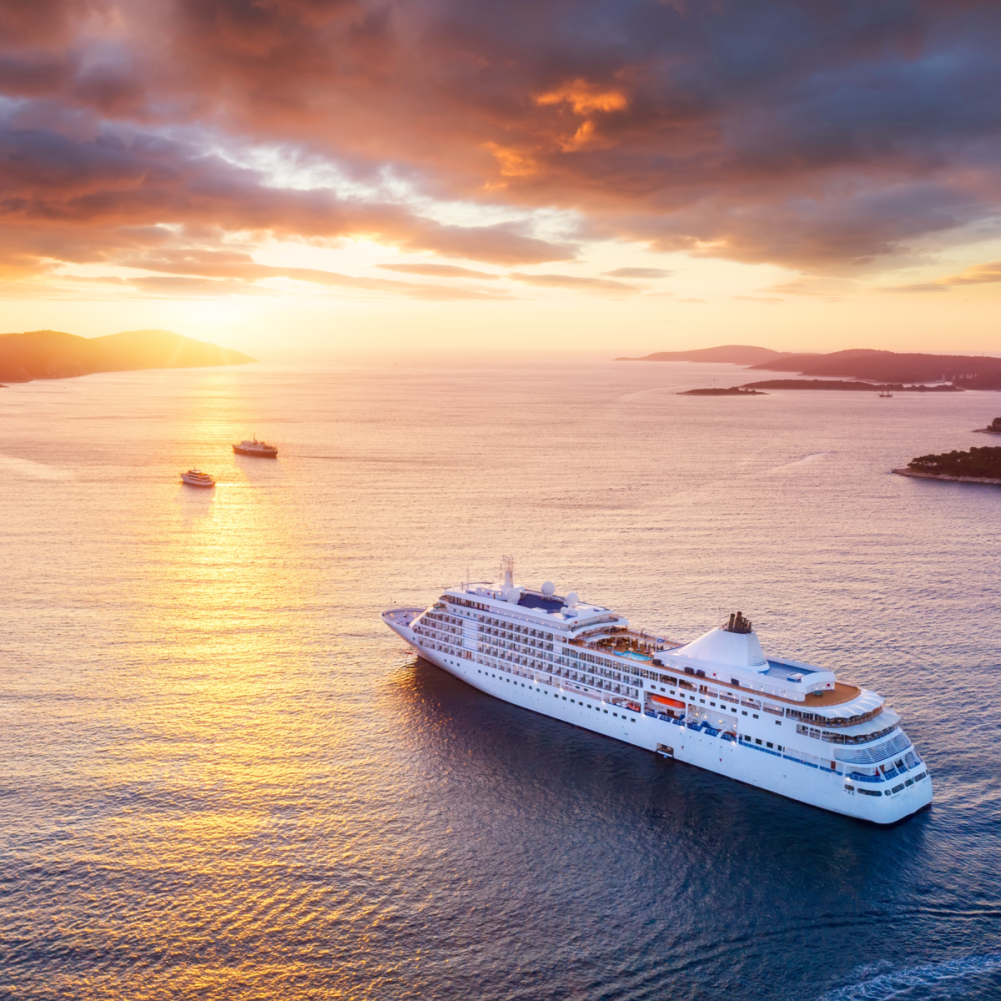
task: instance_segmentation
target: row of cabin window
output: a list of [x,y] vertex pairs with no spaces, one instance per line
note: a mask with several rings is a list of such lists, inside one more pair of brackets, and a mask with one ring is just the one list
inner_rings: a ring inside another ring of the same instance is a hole
[[[595,706],[583,702],[577,703],[574,699],[570,698],[569,701],[572,703],[581,705],[599,712],[609,713],[608,709],[602,710]],[[529,685],[528,687],[530,690],[534,690],[543,694],[547,694],[540,688],[533,689],[533,686]],[[486,673],[490,676],[496,678],[497,676],[488,672],[484,672],[478,668],[478,673]],[[626,717],[624,713],[622,717],[624,719],[628,718],[635,723],[635,719],[631,717]],[[555,698],[560,698],[559,693],[551,693]],[[613,711],[612,715],[617,718],[619,718],[619,714]],[[568,696],[561,696],[564,701],[568,700]],[[521,687],[526,687],[522,681]],[[500,680],[509,680],[503,678]],[[516,681],[515,684],[519,684]]]
[[480,620],[480,621],[486,624],[505,631],[515,633],[521,633],[529,636],[543,639],[552,642],[554,638],[553,634],[525,626],[521,626],[491,617],[486,617]]

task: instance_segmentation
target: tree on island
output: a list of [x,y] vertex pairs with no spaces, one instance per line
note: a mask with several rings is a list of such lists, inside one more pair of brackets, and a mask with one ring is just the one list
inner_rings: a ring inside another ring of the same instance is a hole
[[973,447],[967,452],[955,450],[948,453],[931,454],[915,458],[908,463],[909,468],[922,472],[943,475],[982,478],[1001,478],[1001,447]]

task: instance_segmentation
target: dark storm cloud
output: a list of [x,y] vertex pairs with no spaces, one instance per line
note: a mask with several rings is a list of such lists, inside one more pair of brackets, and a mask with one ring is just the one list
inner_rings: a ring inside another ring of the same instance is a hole
[[[257,231],[307,239],[358,235],[441,255],[509,266],[574,258],[570,241],[543,241],[518,224],[449,227],[394,202],[288,188],[223,159],[218,148],[279,148],[301,163],[333,163],[352,180],[372,182],[392,176],[423,198],[460,199],[522,211],[555,208],[579,213],[582,237],[642,240],[653,248],[828,272],[879,261],[932,238],[944,242],[999,209],[1001,144],[1001,4],[972,0],[717,0],[713,3],[600,0],[547,4],[522,0],[414,0],[408,4],[349,0],[123,0],[98,3],[18,2],[0,8],[0,92],[14,99],[0,150],[0,207],[5,225],[24,234],[20,260],[62,239],[78,260],[103,259],[122,227],[203,226],[220,232]],[[214,139],[199,150],[175,138],[197,127]]]

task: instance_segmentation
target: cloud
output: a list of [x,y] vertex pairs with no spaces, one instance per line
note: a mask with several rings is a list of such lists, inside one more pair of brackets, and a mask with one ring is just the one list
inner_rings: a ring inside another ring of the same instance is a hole
[[991,262],[971,266],[957,274],[946,276],[935,281],[884,287],[879,291],[892,292],[947,292],[951,287],[960,286],[997,283],[1001,281],[1001,262]]
[[500,275],[450,265],[394,263],[383,263],[376,266],[381,269],[402,273],[447,278],[457,278],[498,279]]
[[[845,275],[887,267],[906,256],[961,244],[1001,210],[1000,6],[987,0],[877,4],[847,0],[833,21],[827,0],[636,4],[575,0],[559,5],[363,0],[38,0],[0,5],[0,273],[18,281],[59,263],[103,262],[130,248],[153,246],[139,231],[211,230],[216,239],[373,240],[404,250],[512,268],[574,260],[586,239],[634,240],[653,250],[786,266],[806,274]],[[575,220],[576,230],[552,236],[556,218]],[[954,276],[958,285],[994,280],[973,274]],[[248,167],[272,159],[280,168]]]
[[597,278],[581,277],[557,274],[548,274],[536,275],[513,272],[506,276],[510,279],[539,287],[550,288],[562,288],[586,292],[602,293],[635,294],[640,290],[635,287],[621,282]]
[[112,129],[81,137],[47,129],[20,129],[0,118],[0,274],[9,280],[46,275],[56,264],[128,263],[135,255],[176,241],[179,231],[200,235],[199,243],[223,245],[228,235],[241,234],[252,243],[274,238],[311,241],[348,237],[370,239],[408,250],[510,266],[574,259],[575,248],[533,236],[518,222],[463,226],[438,222],[393,201],[347,199],[326,188],[303,189],[275,186],[261,171],[239,166],[215,153],[202,151],[194,142],[160,138],[150,132]]
[[772,293],[784,296],[790,295],[823,298],[828,301],[832,296],[850,293],[858,290],[859,286],[857,282],[845,279],[829,278],[802,278],[764,287],[760,291],[764,293]]
[[203,288],[205,281],[224,279],[245,283],[240,287],[250,288],[256,281],[284,279],[331,288],[400,295],[410,298],[448,300],[511,299],[509,293],[464,289],[438,285],[421,285],[384,279],[352,276],[321,269],[276,266],[259,264],[248,254],[243,252],[186,248],[155,254],[145,254],[122,259],[121,263],[130,267],[186,277],[148,277],[129,279],[136,284],[183,288],[186,283]]
[[603,272],[604,275],[615,278],[650,279],[657,279],[667,277],[671,275],[672,271],[657,268],[639,267],[622,267],[607,272]]
[[737,295],[730,298],[735,301],[751,302],[763,304],[773,305],[782,303],[785,300],[781,298],[741,295]]
[[978,265],[968,268],[960,274],[949,276],[940,280],[941,285],[950,286],[992,283],[1001,282],[1001,261]]
[[881,287],[879,291],[886,292],[909,293],[946,292],[949,290],[947,285],[934,282],[928,282],[924,283],[916,283],[894,286]]

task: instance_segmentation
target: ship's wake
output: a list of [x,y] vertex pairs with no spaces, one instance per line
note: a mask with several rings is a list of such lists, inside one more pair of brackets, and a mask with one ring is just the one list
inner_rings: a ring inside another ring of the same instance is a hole
[[[947,998],[964,996],[971,984],[955,983],[955,993],[948,989],[947,982],[966,980],[1001,969],[1001,952],[966,957],[879,974],[824,994],[818,1001],[888,1001],[893,998],[924,997]],[[928,995],[928,989],[939,988],[933,995]],[[946,986],[946,993],[941,992],[942,986]]]

